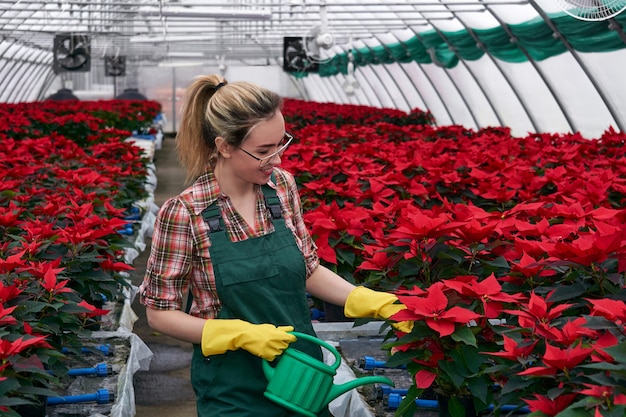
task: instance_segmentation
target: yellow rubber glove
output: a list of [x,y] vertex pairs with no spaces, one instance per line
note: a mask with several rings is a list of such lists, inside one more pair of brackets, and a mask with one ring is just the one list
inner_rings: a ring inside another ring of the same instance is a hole
[[229,350],[243,349],[254,355],[270,361],[281,354],[297,338],[292,334],[288,333],[295,329],[291,326],[277,326],[270,324],[254,324],[238,319],[208,319],[203,327],[201,347],[202,353],[206,356],[222,354]]
[[[348,296],[344,308],[344,316],[352,318],[366,318],[387,319],[399,311],[406,309],[405,304],[397,303],[398,299],[395,295],[384,292],[377,292],[365,287],[360,286],[351,291]],[[392,324],[393,327],[405,333],[410,333],[413,327],[413,322],[406,321]]]

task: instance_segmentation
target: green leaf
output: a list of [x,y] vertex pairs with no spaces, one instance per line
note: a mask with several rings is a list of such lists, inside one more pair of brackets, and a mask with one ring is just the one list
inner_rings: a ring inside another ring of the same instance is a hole
[[393,354],[386,362],[386,367],[393,368],[405,365],[410,362],[417,357],[418,353],[414,350],[412,351],[399,351]]
[[548,301],[553,303],[566,301],[575,299],[586,293],[588,287],[580,283],[575,283],[568,285],[561,285],[557,286]]
[[408,390],[407,395],[403,398],[396,411],[395,415],[398,416],[409,417],[413,417],[417,408],[415,400],[424,390],[417,389],[413,384]]
[[610,354],[615,360],[615,361],[619,362],[623,364],[626,364],[626,341],[624,341],[615,346],[604,348],[604,351]]
[[4,404],[2,400],[6,399],[5,395],[6,393],[16,389],[20,385],[17,379],[9,378],[8,378],[0,382],[0,405]]
[[453,385],[458,389],[462,386],[466,379],[470,374],[466,368],[462,366],[462,362],[458,362],[454,361],[439,361],[439,365],[440,369],[444,371],[449,378]]
[[467,345],[473,346],[477,348],[477,343],[476,338],[474,334],[468,326],[459,326],[451,335],[452,339],[457,342],[462,342]]
[[490,266],[496,267],[499,268],[510,269],[510,265],[504,257],[501,256],[493,260],[484,260],[480,261]]
[[338,249],[336,252],[337,257],[340,262],[345,263],[351,266],[354,266],[356,255],[353,251],[349,250]]

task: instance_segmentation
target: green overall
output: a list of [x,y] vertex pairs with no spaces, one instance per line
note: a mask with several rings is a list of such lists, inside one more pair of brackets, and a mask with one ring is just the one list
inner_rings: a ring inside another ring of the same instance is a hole
[[[315,335],[311,321],[306,295],[306,269],[303,256],[296,243],[291,230],[286,227],[275,190],[264,184],[263,188],[266,204],[272,215],[275,232],[266,235],[233,243],[228,236],[217,203],[213,204],[202,213],[211,228],[211,242],[210,253],[214,269],[217,289],[222,305],[217,319],[238,318],[255,324],[270,323],[277,325],[290,325],[299,332]],[[195,345],[191,366],[191,379],[197,398],[198,417],[285,417],[298,415],[266,399],[263,394],[268,382],[262,370],[262,359],[257,357],[242,349],[208,357],[203,356],[199,345]],[[322,356],[319,346],[305,341],[296,341],[290,345],[320,360]],[[319,415],[328,416],[328,410],[324,409]]]

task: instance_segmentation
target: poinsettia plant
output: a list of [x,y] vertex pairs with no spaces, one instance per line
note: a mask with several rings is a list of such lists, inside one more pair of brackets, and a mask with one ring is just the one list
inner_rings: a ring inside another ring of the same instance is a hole
[[[408,334],[399,334],[399,340],[387,345],[393,353],[387,362],[389,366],[406,366],[416,382],[410,400],[430,388],[442,398],[450,399],[447,403],[452,416],[463,409],[462,398],[472,400],[477,413],[490,407],[494,400],[493,379],[487,372],[495,363],[489,353],[499,351],[499,339],[495,329],[502,325],[505,310],[526,299],[522,294],[507,294],[503,289],[493,274],[482,280],[472,275],[460,276],[436,282],[424,289],[418,287],[397,292],[398,299],[408,307],[392,317],[395,321],[414,321],[413,330]],[[406,401],[407,409],[414,409],[410,401]]]
[[138,148],[124,141],[131,132],[111,127],[101,118],[114,111],[126,112],[121,116],[108,117],[109,121],[129,118],[137,126],[145,126],[145,119],[157,110],[152,101],[141,106],[118,102],[74,102],[70,103],[25,103],[0,105],[0,152],[3,156],[0,167],[0,272],[0,414],[17,416],[13,408],[43,400],[57,387],[58,375],[64,375],[67,369],[63,351],[79,353],[84,342],[108,310],[99,307],[104,300],[117,301],[128,284],[125,273],[133,268],[123,261],[124,251],[133,244],[119,232],[127,223],[125,217],[131,204],[146,197],[147,161]]
[[[322,260],[340,270],[352,270],[351,278],[357,283],[396,293],[410,307],[395,319],[416,318],[412,334],[390,334],[391,363],[406,363],[416,379],[397,414],[411,416],[417,393],[429,384],[442,392],[469,393],[478,409],[491,406],[500,413],[504,406],[527,407],[535,416],[588,417],[622,415],[623,375],[622,354],[624,333],[614,320],[602,316],[596,306],[625,301],[624,276],[626,269],[626,141],[623,134],[609,128],[599,139],[586,139],[577,134],[533,134],[520,138],[511,136],[508,128],[489,128],[476,131],[459,126],[434,126],[429,123],[406,125],[381,121],[378,110],[371,109],[366,119],[360,107],[351,123],[352,108],[333,108],[333,114],[320,117],[324,110],[316,110],[317,125],[308,127],[295,100],[285,107],[287,120],[294,116],[293,132],[299,141],[283,159],[283,164],[297,176],[307,211],[305,218],[316,240]],[[478,282],[497,282],[503,295],[526,298],[502,305],[496,320],[491,322],[465,292],[459,293],[459,284],[449,284],[470,275]],[[563,314],[552,326],[579,332],[569,336],[570,346],[555,344],[555,329],[542,335],[535,324],[521,313],[535,311],[540,300]],[[577,352],[578,347],[587,355],[580,363],[562,362],[562,373],[545,364],[530,370],[525,354],[537,364],[546,359],[553,362],[555,354]],[[458,322],[450,335],[432,324],[454,307]],[[422,304],[427,298],[431,307],[435,292],[439,301],[428,320]],[[512,359],[507,350],[520,354],[518,368],[501,362]],[[433,343],[439,356],[424,354],[421,343]],[[474,352],[470,368],[460,352]],[[469,329],[476,339],[476,349],[466,342]],[[596,405],[606,388],[603,406]],[[575,373],[565,372],[573,365]]]

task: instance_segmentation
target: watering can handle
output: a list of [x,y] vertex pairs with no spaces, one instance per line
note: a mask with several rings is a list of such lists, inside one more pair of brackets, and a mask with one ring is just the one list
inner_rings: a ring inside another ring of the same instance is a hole
[[335,363],[330,367],[336,370],[341,363],[341,357],[339,353],[333,346],[322,340],[318,338],[308,334],[293,331],[289,334],[292,334],[298,338],[304,339],[325,348],[332,353],[335,358]]

